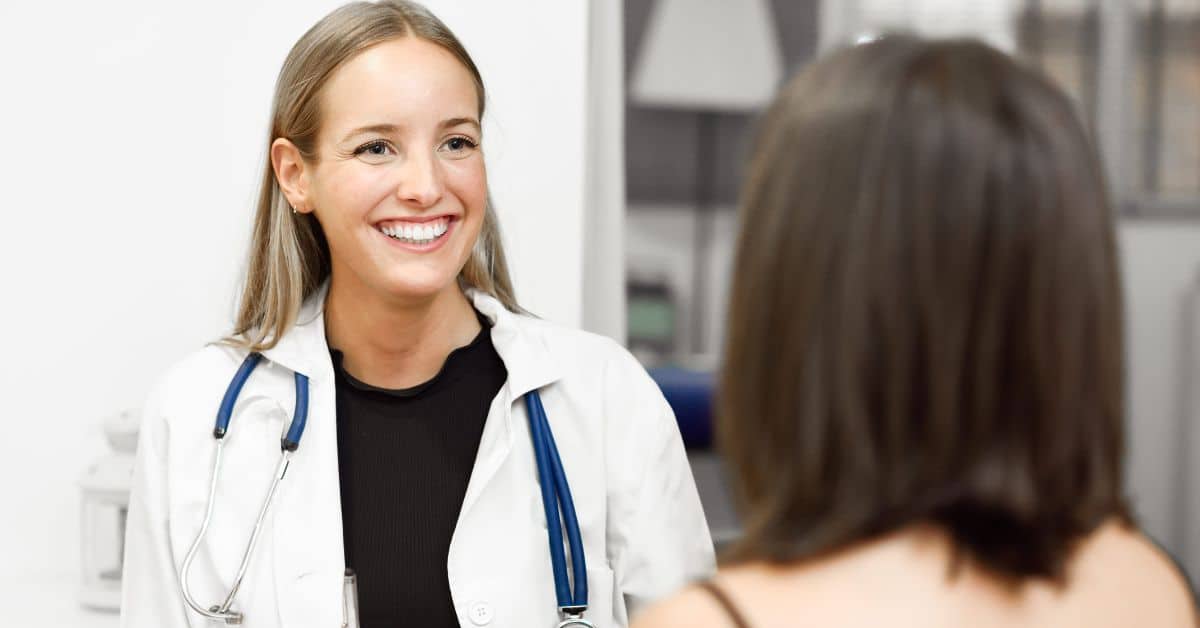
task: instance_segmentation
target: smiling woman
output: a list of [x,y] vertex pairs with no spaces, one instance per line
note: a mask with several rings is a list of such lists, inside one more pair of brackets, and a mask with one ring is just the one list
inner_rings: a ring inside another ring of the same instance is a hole
[[[128,524],[123,606],[124,626],[188,626],[208,618],[259,626],[412,625],[556,626],[563,620],[589,621],[596,626],[625,626],[631,610],[713,570],[712,546],[673,415],[655,385],[628,352],[609,340],[523,314],[513,295],[489,194],[483,151],[484,82],[464,48],[439,20],[415,2],[389,1],[346,5],[320,21],[295,44],[278,79],[269,145],[241,305],[232,335],[196,353],[169,371],[146,404]],[[272,435],[283,431],[292,417],[273,481],[267,482]],[[199,446],[212,428],[211,411],[224,392],[215,448]],[[562,542],[557,502],[569,534]],[[574,575],[567,581],[565,553],[569,552]]]
[[[461,274],[461,283],[497,297],[509,310],[517,310],[493,209],[488,205],[480,123],[486,102],[482,76],[461,43],[435,16],[417,8],[402,12],[364,3],[337,10],[311,29],[295,46],[280,74],[276,89],[269,163],[264,169],[249,270],[234,335],[252,351],[271,347],[285,331],[304,300],[312,296],[336,264],[346,263],[346,281],[333,283],[335,289],[356,291],[368,284],[381,289],[385,274],[393,276],[391,290],[431,290],[430,286],[452,287],[436,274]],[[444,218],[458,233],[456,246],[438,256],[440,268],[419,257],[391,265],[376,248],[350,246],[354,238],[375,238],[387,221],[398,223],[389,227],[415,226],[432,218]],[[427,210],[434,205],[450,213],[432,217]],[[358,28],[357,41],[337,36]],[[305,218],[288,216],[288,205]],[[410,205],[409,212],[398,209],[403,202]],[[380,202],[394,195],[395,203]]]
[[[356,316],[340,307],[351,302],[360,314],[364,303],[374,300],[395,304],[423,302],[445,322],[459,321],[446,338],[453,346],[437,348],[440,354],[471,339],[479,328],[464,294],[454,280],[469,261],[487,214],[486,172],[482,153],[479,103],[480,83],[456,55],[440,44],[419,37],[404,37],[373,45],[342,64],[315,100],[322,117],[322,130],[302,148],[287,136],[275,138],[270,151],[279,187],[296,212],[309,215],[308,227],[321,230],[329,247],[332,271],[330,319]],[[394,373],[403,381],[387,382],[387,373],[365,374],[366,378],[397,387],[418,383],[435,374],[442,361],[435,356],[423,368]],[[493,287],[510,285],[498,239],[493,239],[490,256],[500,264],[480,269]],[[347,355],[347,368],[362,368],[360,356]],[[445,224],[444,232],[434,240],[432,231],[437,223]],[[510,308],[515,306],[509,289],[505,289]],[[400,240],[388,233],[401,232]]]

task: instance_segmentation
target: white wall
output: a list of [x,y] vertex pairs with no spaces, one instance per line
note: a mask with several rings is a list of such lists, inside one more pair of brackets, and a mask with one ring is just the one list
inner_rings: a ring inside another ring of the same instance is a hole
[[[264,145],[270,93],[276,73],[291,44],[315,21],[340,3],[335,0],[224,0],[201,3],[55,1],[0,4],[0,143],[0,192],[6,221],[0,232],[0,261],[7,283],[0,328],[7,330],[0,373],[7,434],[0,457],[4,504],[0,509],[0,601],[10,608],[25,594],[15,587],[41,573],[69,583],[76,577],[79,549],[77,476],[103,449],[97,423],[106,416],[140,403],[148,385],[165,366],[223,331],[230,320]],[[426,0],[471,50],[490,90],[486,128],[489,172],[520,300],[543,317],[572,324],[582,322],[583,292],[582,285],[589,51],[588,0]]]
[[624,105],[623,38],[623,3],[612,0],[589,0],[589,81],[586,101],[588,125],[586,164],[587,193],[585,199],[584,249],[582,293],[582,325],[585,329],[607,335],[623,343],[626,339],[626,301],[623,235],[625,211]]

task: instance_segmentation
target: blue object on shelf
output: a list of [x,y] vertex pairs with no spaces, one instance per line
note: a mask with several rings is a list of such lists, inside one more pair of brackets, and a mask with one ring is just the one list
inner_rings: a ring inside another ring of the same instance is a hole
[[712,412],[715,377],[712,372],[688,370],[676,367],[659,367],[649,369],[649,373],[660,388],[674,413],[686,448],[691,449],[711,449],[713,440]]

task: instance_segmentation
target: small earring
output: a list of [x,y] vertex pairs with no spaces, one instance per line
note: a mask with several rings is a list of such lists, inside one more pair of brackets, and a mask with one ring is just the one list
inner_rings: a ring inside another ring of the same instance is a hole
[[293,214],[297,214],[298,212],[297,208],[293,206],[291,206],[291,209]]

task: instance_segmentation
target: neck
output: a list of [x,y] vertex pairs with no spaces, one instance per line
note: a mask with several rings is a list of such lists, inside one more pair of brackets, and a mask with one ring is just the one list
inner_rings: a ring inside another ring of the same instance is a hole
[[450,352],[471,342],[481,329],[473,308],[456,284],[429,298],[410,300],[399,299],[370,290],[357,288],[350,282],[339,282],[335,276],[331,281],[325,304],[324,324],[328,345],[343,352],[343,368],[355,379],[376,387],[394,389],[409,388],[429,380],[439,372]]

